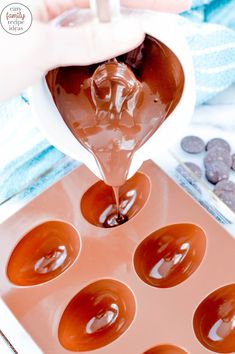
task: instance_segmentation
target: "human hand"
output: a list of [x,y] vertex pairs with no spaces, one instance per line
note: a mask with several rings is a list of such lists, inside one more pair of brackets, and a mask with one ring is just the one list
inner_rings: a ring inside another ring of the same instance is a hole
[[[30,29],[22,35],[14,36],[7,33],[0,27],[1,54],[0,59],[0,74],[1,80],[4,84],[0,91],[0,102],[18,93],[35,82],[49,70],[58,66],[81,65],[88,65],[96,62],[100,62],[131,50],[137,46],[143,41],[144,33],[136,21],[131,20],[113,23],[107,23],[103,26],[100,26],[96,23],[85,23],[75,28],[57,27],[51,25],[50,21],[65,11],[77,7],[89,7],[89,0],[25,0],[24,4],[28,6],[33,14],[33,23]],[[121,5],[133,8],[149,9],[159,11],[181,12],[190,6],[190,0],[121,0]],[[128,36],[123,36],[124,33],[128,33]]]

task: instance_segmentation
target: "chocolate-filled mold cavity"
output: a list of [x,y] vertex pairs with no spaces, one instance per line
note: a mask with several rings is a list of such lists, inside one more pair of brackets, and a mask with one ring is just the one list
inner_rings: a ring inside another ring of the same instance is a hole
[[134,257],[134,263],[135,269],[140,278],[146,283],[154,287],[165,288],[172,287],[184,281],[194,273],[199,266],[204,256],[206,248],[206,237],[204,231],[199,227],[193,224],[177,224],[167,226],[154,232],[142,241],[141,243],[137,248]]
[[133,321],[136,309],[135,299],[131,290],[124,284],[115,280],[109,279],[103,279],[95,282],[82,289],[71,301],[66,308],[62,316],[59,324],[58,333],[59,340],[62,346],[67,349],[73,351],[91,351],[102,347],[112,342],[124,333]]
[[[112,188],[101,181],[99,181],[92,186],[86,191],[81,200],[81,210],[84,217],[88,222],[96,226],[103,227],[107,227],[107,220],[111,219],[113,215],[116,215],[117,211],[115,196]],[[125,223],[137,214],[144,206],[150,194],[150,181],[148,177],[142,173],[138,172],[119,189],[119,209],[120,213],[124,218]]]
[[164,344],[152,348],[143,353],[144,354],[189,354],[186,351],[179,347],[174,345]]
[[193,323],[196,336],[203,346],[212,351],[219,353],[235,353],[235,282],[234,284],[228,285],[218,289],[205,298],[198,307],[195,313]]
[[70,267],[78,256],[81,248],[81,244],[79,235],[76,229],[71,224],[61,221],[48,221],[35,227],[25,235],[15,247],[10,257],[7,267],[7,276],[12,283],[19,286],[32,286],[46,282],[55,278],[61,274]]

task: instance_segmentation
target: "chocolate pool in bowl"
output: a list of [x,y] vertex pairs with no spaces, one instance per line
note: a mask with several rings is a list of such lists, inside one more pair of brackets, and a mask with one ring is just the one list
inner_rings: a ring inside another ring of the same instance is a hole
[[46,282],[55,278],[61,274],[70,267],[78,256],[81,248],[80,238],[76,229],[69,223],[61,221],[49,221],[35,227],[25,235],[15,247],[10,257],[7,267],[7,274],[10,281],[16,285],[23,286],[30,286],[40,284]]
[[[136,49],[108,62],[87,66],[62,67],[51,71],[47,74],[47,83],[59,112],[70,130],[80,143],[93,154],[105,183],[115,188],[116,202],[118,215],[119,193],[119,187],[125,183],[134,153],[150,138],[169,115],[174,110],[181,98],[184,86],[184,74],[180,63],[177,57],[167,46],[147,34],[144,42]],[[119,215],[121,224],[123,217]]]
[[167,226],[154,232],[149,236],[143,240],[137,248],[134,257],[134,263],[135,269],[140,278],[146,283],[154,287],[165,288],[172,287],[184,281],[194,273],[201,263],[205,253],[206,247],[206,237],[204,231],[198,226],[191,224],[177,224]]
[[187,352],[180,348],[174,345],[164,344],[163,344],[150,349],[143,353],[144,354],[188,354]]
[[62,316],[59,324],[58,333],[59,340],[62,346],[67,349],[73,351],[88,351],[100,348],[112,342],[124,333],[128,328],[134,319],[136,308],[134,296],[130,289],[122,283],[112,279],[103,279],[95,282],[82,289],[70,302],[66,308]]
[[195,313],[193,321],[194,329],[196,335],[201,344],[208,349],[217,353],[235,353],[235,283],[218,289],[206,297],[198,307]]
[[[116,219],[116,206],[115,197],[112,188],[104,183],[103,181],[99,181],[88,189],[83,196],[81,200],[81,211],[86,220],[92,224],[101,227],[114,227],[120,224]],[[150,182],[148,177],[142,173],[138,172],[121,187],[119,193],[119,208],[123,219],[123,223],[129,220],[137,214],[143,207],[148,199],[150,191]]]

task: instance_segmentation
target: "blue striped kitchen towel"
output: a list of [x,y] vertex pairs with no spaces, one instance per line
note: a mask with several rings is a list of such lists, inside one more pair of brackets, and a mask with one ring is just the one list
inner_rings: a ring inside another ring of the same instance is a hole
[[190,11],[186,12],[179,19],[180,24],[183,26],[188,43],[192,53],[195,71],[197,96],[197,104],[202,104],[231,85],[235,80],[235,0],[193,0],[193,5]]

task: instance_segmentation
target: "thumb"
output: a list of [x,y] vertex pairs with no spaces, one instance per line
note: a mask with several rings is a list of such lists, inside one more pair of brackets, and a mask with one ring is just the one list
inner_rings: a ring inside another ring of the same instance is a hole
[[60,27],[51,27],[50,32],[51,42],[52,44],[49,67],[53,67],[75,65],[88,65],[104,61],[125,53],[137,47],[143,42],[145,34],[137,20],[127,16],[121,20],[108,23],[100,23],[96,21],[88,22],[84,23],[77,27],[72,28]]

